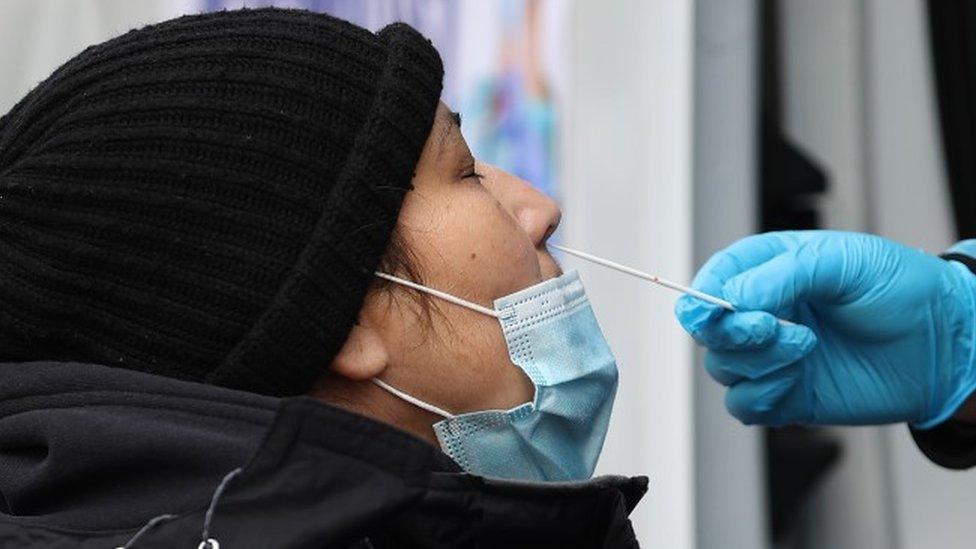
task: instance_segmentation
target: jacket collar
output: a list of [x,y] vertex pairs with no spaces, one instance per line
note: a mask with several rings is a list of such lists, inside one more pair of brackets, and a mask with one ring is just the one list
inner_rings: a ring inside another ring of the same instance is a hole
[[154,516],[170,512],[180,517],[156,526],[152,535],[174,542],[197,539],[214,488],[229,471],[244,466],[220,498],[210,529],[223,546],[252,546],[257,538],[264,547],[293,546],[295,540],[352,542],[369,536],[411,540],[407,545],[440,546],[445,540],[484,539],[505,534],[520,543],[546,532],[545,542],[564,536],[607,535],[610,530],[629,530],[626,516],[646,490],[647,478],[607,477],[579,483],[521,483],[487,479],[464,473],[438,449],[398,429],[305,397],[277,399],[102,366],[37,362],[0,365],[0,492],[5,503],[3,523],[122,538]]
[[306,398],[283,399],[274,424],[251,461],[224,496],[223,527],[218,519],[213,530],[230,545],[245,544],[257,534],[239,526],[259,509],[290,507],[275,531],[281,538],[266,538],[266,546],[285,546],[296,531],[322,544],[335,539],[351,541],[372,537],[386,540],[396,547],[531,546],[539,547],[600,546],[609,538],[634,539],[627,516],[647,490],[647,479],[610,476],[582,482],[552,483],[515,482],[466,474],[439,450],[404,432]]

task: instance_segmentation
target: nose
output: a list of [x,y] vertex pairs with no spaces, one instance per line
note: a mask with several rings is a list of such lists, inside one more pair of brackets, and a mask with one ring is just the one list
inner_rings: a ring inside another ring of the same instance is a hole
[[558,205],[548,197],[525,184],[532,196],[525,205],[516,215],[520,222],[526,230],[535,246],[540,249],[559,226],[562,213]]
[[561,208],[551,199],[524,180],[495,167],[484,165],[482,169],[491,173],[490,179],[496,183],[494,193],[501,204],[510,212],[530,238],[535,248],[543,248],[548,239],[558,227],[562,215]]

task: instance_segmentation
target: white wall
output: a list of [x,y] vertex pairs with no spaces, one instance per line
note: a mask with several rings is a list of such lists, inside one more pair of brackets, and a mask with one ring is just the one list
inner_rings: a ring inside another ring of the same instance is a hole
[[[827,167],[832,187],[823,202],[826,227],[868,230],[938,254],[952,241],[953,231],[944,174],[924,4],[922,0],[824,0],[817,2],[786,0],[783,5],[784,87],[787,133]],[[916,448],[905,427],[832,429],[845,445],[843,461],[818,489],[807,510],[806,539],[808,546],[842,549],[891,548],[910,549],[971,547],[976,536],[976,527],[970,518],[976,506],[976,473],[954,473],[930,464]]]
[[[697,0],[695,17],[694,182],[694,231],[695,265],[702,265],[710,255],[739,238],[755,232],[757,225],[757,161],[758,81],[757,67],[758,5],[752,0]],[[697,352],[695,373],[695,444],[697,547],[701,549],[759,549],[768,546],[763,433],[761,429],[744,426],[727,413],[724,404],[725,389],[708,376],[701,362],[704,353]]]
[[[570,93],[567,161],[564,182],[564,243],[680,280],[690,280],[692,260],[691,182],[692,10],[691,1],[661,0],[620,0],[613,3],[582,1],[575,3],[571,43],[573,60]],[[599,318],[618,359],[621,373],[620,389],[600,472],[650,474],[650,491],[633,516],[642,546],[653,548],[690,549],[694,543],[692,416],[692,344],[672,317],[675,295],[606,270],[565,260],[567,265],[579,267]]]
[[90,45],[103,41],[137,27],[156,22],[176,15],[176,3],[166,0],[0,0],[0,75],[0,113],[6,113],[16,102],[60,65]]

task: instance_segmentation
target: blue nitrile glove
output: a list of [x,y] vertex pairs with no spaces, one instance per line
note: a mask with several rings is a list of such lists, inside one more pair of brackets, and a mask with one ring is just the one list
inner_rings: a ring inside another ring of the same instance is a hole
[[[948,261],[873,235],[828,231],[800,231],[760,234],[743,239],[712,257],[695,276],[694,288],[727,299],[741,312],[732,313],[686,295],[676,304],[676,314],[684,329],[709,349],[704,363],[711,376],[728,387],[726,405],[731,414],[748,424],[873,424],[908,421],[918,428],[929,428],[949,418],[976,387],[974,332],[976,328],[976,278],[962,263]],[[773,315],[798,323],[794,325],[780,325]]]

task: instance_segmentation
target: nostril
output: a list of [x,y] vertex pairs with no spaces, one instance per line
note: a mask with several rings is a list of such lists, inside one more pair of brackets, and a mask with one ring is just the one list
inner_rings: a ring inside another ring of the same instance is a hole
[[558,227],[558,223],[551,223],[548,227],[541,240],[540,245],[544,245],[552,236]]
[[558,228],[561,222],[562,212],[558,205],[551,201],[552,211],[550,215],[550,222],[546,233],[543,242],[549,239]]
[[[539,246],[545,246],[546,244],[559,227],[559,216],[547,216],[549,221],[543,230],[534,234],[539,235],[539,239],[535,242]],[[544,221],[540,219],[539,221]],[[539,223],[540,226],[542,223]]]

